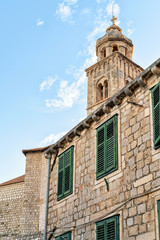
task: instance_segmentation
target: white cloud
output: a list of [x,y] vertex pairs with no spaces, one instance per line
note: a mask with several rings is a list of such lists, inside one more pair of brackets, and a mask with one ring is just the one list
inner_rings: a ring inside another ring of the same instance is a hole
[[134,27],[133,29],[129,28],[127,30],[127,36],[130,37],[135,31]]
[[48,146],[46,145],[54,144],[56,142],[67,133],[65,132],[61,132],[57,134],[52,134],[46,137],[40,142],[39,147]]
[[68,3],[70,5],[76,4],[78,1],[79,0],[64,0],[64,2]]
[[56,9],[56,14],[60,16],[58,17],[60,17],[62,21],[66,21],[70,16],[71,18],[72,12],[71,7],[67,5],[66,6],[64,2],[60,4],[59,5],[59,6],[57,10]]
[[59,16],[62,21],[65,21],[70,20],[71,23],[74,23],[72,19],[72,14],[73,16],[74,11],[73,11],[71,6],[76,4],[79,1],[77,0],[64,0],[64,1],[58,4],[58,7],[56,11],[56,15]]
[[72,107],[75,101],[79,98],[80,94],[80,91],[76,82],[73,82],[69,87],[67,81],[62,81],[60,84],[60,89],[59,87],[58,95],[59,99],[50,99],[46,100],[46,106],[50,108],[56,107],[57,108]]
[[56,76],[53,78],[52,76],[48,76],[47,80],[44,80],[40,85],[40,91],[47,90],[49,90],[53,84],[57,79],[57,76]]
[[118,4],[114,2],[116,1],[112,0],[108,3],[108,4],[106,8],[107,12],[108,15],[111,16],[112,16],[113,13],[113,16],[119,17],[118,16],[120,12],[120,8]]
[[129,37],[135,32],[135,28],[132,27],[133,23],[133,22],[131,19],[127,24],[128,27],[127,32],[127,36]]
[[[75,65],[71,65],[66,69],[66,73],[69,74],[73,75],[75,81],[70,84],[68,81],[64,80],[60,82],[59,90],[58,91],[57,98],[51,99],[47,99],[46,102],[46,106],[50,108],[56,109],[71,108],[75,102],[79,99],[83,91],[84,87],[86,87],[86,80],[87,80],[86,76],[85,69],[97,62],[96,52],[95,47],[97,38],[105,34],[105,31],[109,23],[107,20],[107,14],[105,17],[106,10],[105,8],[97,11],[95,22],[95,27],[92,31],[92,32],[88,34],[87,39],[88,46],[86,47],[84,51],[80,51],[77,56],[85,56],[86,58],[83,64],[80,68],[76,69]],[[116,12],[118,15],[120,10],[118,4],[113,4],[115,5]],[[108,4],[114,3],[114,1],[113,1]]]
[[42,26],[44,23],[44,21],[40,19],[37,19],[37,26]]

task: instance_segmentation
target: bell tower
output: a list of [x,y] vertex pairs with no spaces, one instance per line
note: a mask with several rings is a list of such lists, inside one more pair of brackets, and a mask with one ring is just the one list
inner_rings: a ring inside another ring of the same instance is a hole
[[131,40],[122,34],[121,28],[114,22],[118,19],[114,17],[110,20],[114,23],[106,29],[106,34],[102,37],[97,40],[96,45],[96,49],[97,61],[98,62],[86,69],[88,80],[88,85],[87,108],[87,113],[88,115],[92,112],[102,104],[109,98],[113,96],[117,92],[143,71],[141,67],[132,61],[133,48],[133,44]]

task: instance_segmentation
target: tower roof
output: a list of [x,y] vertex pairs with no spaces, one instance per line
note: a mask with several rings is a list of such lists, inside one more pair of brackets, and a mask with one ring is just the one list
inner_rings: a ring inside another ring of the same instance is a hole
[[97,52],[97,48],[101,45],[106,42],[115,41],[121,41],[126,42],[130,47],[134,47],[133,46],[132,40],[128,38],[124,35],[123,36],[122,29],[120,27],[115,24],[115,20],[116,20],[118,19],[113,16],[113,19],[110,20],[114,23],[106,29],[106,34],[102,37],[97,40],[96,45],[96,50]]

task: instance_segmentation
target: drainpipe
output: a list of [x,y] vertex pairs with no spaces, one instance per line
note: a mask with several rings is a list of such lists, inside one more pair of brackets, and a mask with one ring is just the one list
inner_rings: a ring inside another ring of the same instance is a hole
[[45,219],[44,234],[44,240],[47,240],[47,230],[48,216],[48,208],[49,194],[49,190],[50,176],[50,170],[51,160],[52,156],[50,152],[48,155],[48,167],[47,182],[47,187],[46,198],[46,202],[45,215]]

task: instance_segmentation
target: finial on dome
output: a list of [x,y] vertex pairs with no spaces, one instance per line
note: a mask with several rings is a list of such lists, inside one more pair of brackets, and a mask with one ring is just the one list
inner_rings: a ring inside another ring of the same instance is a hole
[[113,18],[110,20],[114,23],[112,24],[115,25],[115,20],[116,22],[117,18],[116,19],[114,15]]

